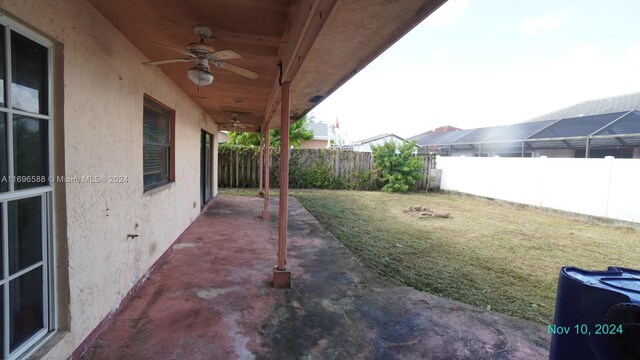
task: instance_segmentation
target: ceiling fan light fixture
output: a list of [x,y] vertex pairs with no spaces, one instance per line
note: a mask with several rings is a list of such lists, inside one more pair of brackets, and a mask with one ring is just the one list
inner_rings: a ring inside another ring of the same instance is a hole
[[214,77],[210,72],[197,66],[196,67],[190,68],[187,73],[189,79],[199,88],[202,86],[204,86],[212,84]]

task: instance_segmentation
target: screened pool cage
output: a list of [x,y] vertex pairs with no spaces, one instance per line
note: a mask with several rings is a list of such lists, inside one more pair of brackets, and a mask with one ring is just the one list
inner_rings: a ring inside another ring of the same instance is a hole
[[443,133],[433,133],[415,137],[423,152],[434,153],[445,156],[473,156],[532,157],[544,156],[557,157],[596,157],[613,156],[617,158],[640,158],[640,110],[629,111],[522,123],[517,124],[455,131]]

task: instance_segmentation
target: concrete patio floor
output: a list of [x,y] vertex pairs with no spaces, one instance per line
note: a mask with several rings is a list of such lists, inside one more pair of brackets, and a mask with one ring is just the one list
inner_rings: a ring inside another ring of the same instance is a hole
[[358,260],[294,199],[290,198],[288,262],[293,272],[293,288],[276,290],[270,286],[272,268],[276,261],[277,219],[277,198],[271,201],[273,217],[270,223],[261,219],[262,198],[219,196],[174,245],[167,261],[150,276],[128,303],[124,304],[111,323],[83,355],[85,359],[358,359],[547,359],[550,339],[543,326],[430,295],[407,287],[395,286],[370,273]]

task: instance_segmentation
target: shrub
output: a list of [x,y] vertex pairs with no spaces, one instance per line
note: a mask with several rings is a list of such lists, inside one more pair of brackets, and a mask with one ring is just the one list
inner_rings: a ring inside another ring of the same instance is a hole
[[416,181],[420,180],[423,175],[421,171],[422,165],[420,159],[416,157],[412,154],[416,146],[416,142],[406,142],[399,146],[394,142],[385,142],[383,145],[373,147],[373,154],[375,167],[379,170],[381,176],[382,190],[392,192],[405,192],[409,191]]

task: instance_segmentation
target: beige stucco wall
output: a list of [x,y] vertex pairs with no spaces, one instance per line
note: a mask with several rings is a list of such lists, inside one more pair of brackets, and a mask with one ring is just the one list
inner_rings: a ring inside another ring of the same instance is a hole
[[[66,184],[66,229],[68,253],[60,253],[60,257],[68,256],[69,268],[68,279],[57,279],[62,282],[68,281],[69,297],[69,321],[62,319],[61,324],[68,323],[69,333],[48,353],[51,358],[67,357],[111,311],[115,310],[124,296],[158,258],[198,215],[200,210],[200,156],[199,141],[201,128],[217,135],[216,125],[191,98],[179,90],[159,69],[140,65],[147,59],[86,1],[78,0],[0,1],[0,7],[13,18],[21,21],[62,45],[64,98],[62,105],[64,116],[53,121],[64,121],[64,168],[67,176],[128,176],[128,182],[120,184]],[[151,195],[143,194],[142,155],[142,128],[143,96],[145,92],[176,111],[176,183]],[[127,234],[139,234],[135,239],[127,239]]]
[[314,139],[310,140],[301,142],[301,148],[304,149],[326,149],[330,147],[329,140],[321,140]]

